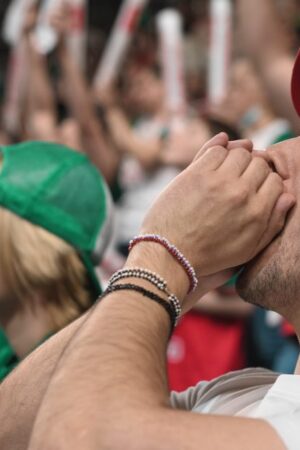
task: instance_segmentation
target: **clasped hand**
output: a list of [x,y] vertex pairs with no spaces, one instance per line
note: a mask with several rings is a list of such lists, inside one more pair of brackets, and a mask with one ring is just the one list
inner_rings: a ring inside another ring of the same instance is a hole
[[[295,203],[294,197],[285,191],[283,181],[279,175],[272,171],[266,160],[262,157],[252,155],[252,144],[248,140],[229,142],[227,134],[221,133],[204,145],[190,166],[177,177],[158,198],[148,213],[142,227],[141,233],[158,233],[173,242],[191,262],[201,278],[200,289],[208,290],[225,281],[229,274],[223,270],[239,266],[249,261],[261,251],[282,230],[288,212]],[[170,280],[172,276],[172,267],[161,267],[162,274]]]

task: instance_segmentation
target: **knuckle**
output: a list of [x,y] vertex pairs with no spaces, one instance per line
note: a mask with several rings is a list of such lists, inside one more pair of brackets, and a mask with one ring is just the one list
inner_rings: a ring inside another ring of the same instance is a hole
[[271,170],[267,162],[263,158],[259,157],[254,157],[253,162],[255,163],[256,167],[260,169],[265,171],[267,173],[271,173]]
[[281,177],[276,173],[275,172],[271,172],[269,176],[269,177],[271,181],[275,186],[279,188],[280,186],[283,190],[283,181]]
[[252,210],[252,215],[251,213],[252,219],[252,220],[257,224],[261,226],[266,226],[268,218],[265,213],[265,209],[256,205]]
[[249,188],[245,183],[241,183],[241,181],[236,187],[234,190],[233,188],[231,193],[232,197],[232,201],[237,205],[245,203],[248,200],[250,191],[249,192]]
[[218,146],[214,146],[209,149],[207,153],[213,156],[217,154],[223,154],[227,152],[227,149],[219,145]]
[[249,151],[242,147],[240,147],[234,150],[238,155],[243,157],[243,159],[248,160],[250,161],[252,158],[251,153]]

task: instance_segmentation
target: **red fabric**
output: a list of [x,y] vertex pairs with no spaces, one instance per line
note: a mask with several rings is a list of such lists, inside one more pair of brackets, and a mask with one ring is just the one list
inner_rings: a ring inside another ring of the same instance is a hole
[[286,321],[284,320],[282,324],[282,332],[284,336],[293,336],[295,335],[295,331],[292,325]]
[[299,50],[294,66],[292,77],[291,86],[291,93],[294,106],[299,116],[300,116],[300,50]]
[[175,331],[171,339],[168,350],[168,363],[169,385],[171,390],[181,391],[195,384],[201,380],[210,380],[229,371],[241,369],[245,367],[245,358],[243,350],[244,324],[242,320],[230,320],[217,319],[197,313],[191,312],[184,316]]

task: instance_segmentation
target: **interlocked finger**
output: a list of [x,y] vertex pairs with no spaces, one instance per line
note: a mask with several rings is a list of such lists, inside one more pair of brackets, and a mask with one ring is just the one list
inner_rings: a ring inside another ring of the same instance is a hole
[[254,191],[258,191],[265,181],[271,172],[271,170],[267,162],[262,158],[258,157],[254,157],[249,165],[241,177],[247,181],[248,185],[252,187]]
[[215,136],[203,145],[203,146],[199,151],[196,156],[195,155],[194,161],[196,161],[204,155],[206,151],[212,147],[217,146],[227,147],[229,141],[226,133],[219,133],[219,134]]
[[244,172],[252,161],[252,157],[250,152],[242,148],[239,148],[228,151],[228,155],[226,159],[220,168],[220,170],[225,171],[232,177],[240,177]]

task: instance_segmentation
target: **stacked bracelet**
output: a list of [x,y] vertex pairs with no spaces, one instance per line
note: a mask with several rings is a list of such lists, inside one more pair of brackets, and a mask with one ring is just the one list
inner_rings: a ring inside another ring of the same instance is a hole
[[149,282],[157,288],[168,296],[168,300],[173,306],[176,313],[176,325],[182,312],[181,305],[178,299],[175,295],[170,292],[167,286],[167,282],[161,277],[155,273],[147,269],[137,268],[126,268],[120,270],[113,275],[109,281],[109,287],[113,285],[117,282],[123,279],[128,278],[136,278],[145,280]]
[[130,241],[129,246],[129,253],[135,245],[141,242],[152,242],[157,243],[163,246],[171,255],[182,267],[185,271],[188,277],[190,282],[190,286],[189,293],[195,291],[198,285],[198,280],[194,269],[190,263],[185,257],[177,248],[176,246],[170,243],[167,239],[156,234],[147,234],[143,235],[137,236]]
[[171,334],[176,324],[177,317],[175,308],[173,303],[167,301],[163,299],[154,293],[140,286],[132,284],[118,284],[116,285],[110,285],[104,292],[101,296],[100,300],[109,294],[118,291],[126,290],[130,290],[135,291],[141,294],[145,297],[161,305],[165,309],[169,316],[171,323]]
[[109,284],[113,284],[118,281],[122,279],[131,277],[143,279],[153,284],[159,290],[169,295],[169,292],[167,286],[167,282],[161,277],[155,273],[147,269],[138,268],[134,267],[135,268],[128,268],[122,269],[115,273],[109,280]]

